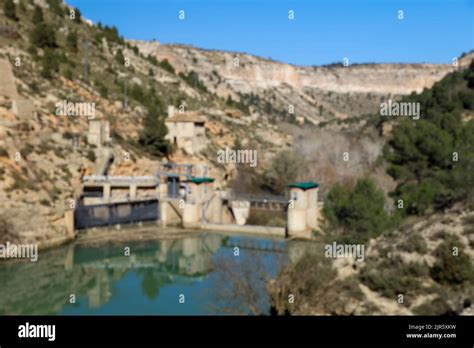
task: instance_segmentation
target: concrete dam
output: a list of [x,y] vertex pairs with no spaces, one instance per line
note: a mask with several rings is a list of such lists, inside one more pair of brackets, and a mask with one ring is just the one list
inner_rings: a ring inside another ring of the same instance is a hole
[[[289,184],[287,196],[278,196],[239,194],[214,188],[214,179],[206,176],[207,170],[206,166],[170,163],[163,163],[155,176],[115,176],[101,175],[83,176],[82,193],[78,205],[71,211],[65,212],[69,228],[77,232],[93,228],[107,226],[120,226],[124,224],[151,222],[161,227],[172,226],[180,226],[187,230],[201,230],[269,235],[283,237],[311,238],[313,230],[318,229],[318,218],[321,205],[318,201],[318,184],[313,182],[304,182]],[[286,213],[287,227],[247,225],[250,209],[265,210]]]

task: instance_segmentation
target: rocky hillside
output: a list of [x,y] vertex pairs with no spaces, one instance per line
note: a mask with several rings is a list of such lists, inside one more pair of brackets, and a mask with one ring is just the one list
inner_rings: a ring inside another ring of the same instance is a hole
[[[115,158],[108,174],[125,175],[153,175],[163,157],[152,156],[140,143],[140,135],[150,108],[158,109],[161,123],[169,105],[197,112],[205,118],[209,145],[203,152],[192,156],[179,150],[169,154],[167,160],[187,162],[205,162],[213,166],[212,176],[217,178],[217,186],[226,187],[229,179],[235,176],[235,168],[216,164],[217,150],[237,145],[258,151],[258,171],[263,171],[277,152],[292,147],[296,136],[299,143],[306,143],[295,124],[308,122],[320,125],[343,119],[351,120],[378,109],[380,101],[388,95],[396,96],[427,87],[450,71],[451,67],[442,65],[362,65],[346,67],[299,67],[275,62],[244,54],[202,50],[190,47],[126,41],[115,28],[92,23],[81,16],[80,12],[59,0],[18,0],[6,11],[5,0],[0,0],[0,158],[0,240],[19,240],[51,245],[67,239],[63,217],[72,199],[77,199],[80,192],[82,176],[94,173],[106,156],[87,141],[89,117],[59,116],[56,111],[57,102],[87,103],[95,105],[94,118],[110,122],[111,150]],[[337,158],[332,146],[316,146],[321,150],[332,154],[322,157]],[[291,132],[280,125],[282,120],[293,122]],[[334,177],[329,169],[324,177]],[[371,154],[369,163],[377,156]]]
[[[376,112],[381,101],[389,96],[395,97],[428,88],[454,69],[452,65],[422,64],[366,64],[345,66],[336,64],[325,67],[302,67],[272,61],[247,54],[212,50],[204,50],[188,46],[176,45],[163,45],[158,42],[131,41],[143,54],[155,56],[159,60],[167,60],[181,73],[196,72],[209,90],[224,98],[230,97],[237,100],[242,100],[253,106],[255,111],[264,114],[280,115],[284,120],[293,117],[303,118],[312,123],[317,124],[335,118],[347,118]],[[289,111],[290,105],[294,106],[294,115]]]
[[[472,315],[474,295],[474,196],[473,192],[474,144],[474,123],[472,118],[474,107],[474,61],[468,67],[450,74],[422,93],[406,97],[402,100],[420,102],[424,117],[420,120],[395,120],[392,133],[385,147],[382,159],[389,165],[386,170],[396,182],[390,193],[396,204],[386,206],[387,201],[381,193],[375,194],[374,186],[359,180],[355,187],[334,185],[328,195],[323,210],[326,226],[315,233],[316,243],[290,249],[290,265],[269,285],[278,313],[352,315],[371,314]],[[460,162],[454,156],[463,156]]]
[[[79,12],[57,0],[41,1],[22,0],[16,3],[14,14],[3,13],[5,0],[0,5],[0,72],[2,77],[0,88],[0,240],[18,240],[38,243],[43,246],[56,244],[68,239],[64,222],[64,212],[70,208],[71,200],[79,198],[82,176],[95,173],[101,165],[103,152],[88,142],[87,136],[90,118],[110,122],[111,145],[114,161],[109,170],[110,175],[154,175],[162,158],[151,156],[138,141],[150,105],[158,109],[162,118],[166,117],[167,105],[183,106],[186,111],[195,111],[205,117],[210,150],[232,145],[238,137],[243,144],[249,139],[259,139],[257,127],[250,127],[252,120],[234,107],[227,105],[225,100],[210,93],[199,84],[199,79],[176,75],[172,67],[140,53],[137,48],[124,41],[115,28],[92,24],[81,16]],[[94,115],[65,116],[57,114],[57,103],[63,102],[95,104]],[[168,155],[168,160],[179,162],[215,162],[216,151],[207,151],[207,155],[199,154],[192,156],[180,150]],[[273,148],[285,146],[291,141],[285,134],[273,128],[269,130],[271,140],[260,139],[258,146],[265,146],[269,155]],[[223,185],[222,179],[226,173],[221,167],[210,173]]]
[[[331,259],[324,257],[323,245],[301,247],[299,253],[294,253],[292,263],[269,286],[275,307],[280,314],[289,313],[293,315],[414,315],[451,315],[456,314],[473,315],[474,281],[474,215],[472,211],[457,206],[448,211],[409,221],[400,228],[370,241],[365,251],[365,258],[363,262],[350,257]],[[294,303],[289,303],[289,294],[294,295]]]

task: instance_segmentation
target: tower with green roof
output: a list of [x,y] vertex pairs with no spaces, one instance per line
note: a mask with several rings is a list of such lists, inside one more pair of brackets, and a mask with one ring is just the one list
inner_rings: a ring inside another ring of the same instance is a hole
[[288,236],[292,237],[307,238],[311,238],[312,234],[312,231],[318,228],[318,194],[319,184],[314,182],[297,182],[289,185],[290,191],[290,200],[287,212],[287,224]]

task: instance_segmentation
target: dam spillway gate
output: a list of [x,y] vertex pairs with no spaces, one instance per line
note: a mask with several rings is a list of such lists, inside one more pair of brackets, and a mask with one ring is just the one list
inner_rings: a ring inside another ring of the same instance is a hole
[[75,227],[79,230],[97,227],[111,226],[119,224],[128,224],[149,221],[157,221],[160,219],[159,206],[159,199],[148,199],[150,200],[111,203],[107,204],[87,205],[78,205],[74,211]]

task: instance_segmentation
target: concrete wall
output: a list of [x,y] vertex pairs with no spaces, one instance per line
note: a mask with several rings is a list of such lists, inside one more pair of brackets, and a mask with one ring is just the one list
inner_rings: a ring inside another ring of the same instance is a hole
[[244,234],[261,235],[273,236],[284,237],[286,236],[286,229],[282,227],[257,226],[251,225],[247,225],[241,226],[233,224],[201,224],[199,227],[203,230],[207,231],[230,232],[240,233]]
[[318,218],[319,214],[318,201],[317,202],[318,194],[318,187],[305,190],[298,188],[291,188],[290,194],[290,198],[293,202],[293,206],[288,208],[287,215],[287,221],[288,235],[291,236],[301,238],[312,238],[312,231],[319,228]]
[[103,120],[89,120],[88,139],[88,143],[92,145],[92,144],[98,147],[108,144],[110,141],[110,125],[109,121]]
[[211,200],[206,203],[205,202],[204,208],[205,210],[203,211],[204,219],[206,222],[215,223],[221,223],[222,221],[222,216],[223,202],[221,198],[218,193],[216,193],[209,199]]
[[190,228],[196,226],[194,225],[201,222],[202,207],[202,203],[195,204],[187,203],[187,201],[184,205],[183,214],[183,227],[186,228]]
[[168,133],[166,137],[173,145],[176,140],[176,146],[180,149],[184,150],[190,154],[198,153],[200,151],[205,147],[206,143],[205,131],[205,127],[201,127],[197,126],[192,122],[165,122],[168,129]]
[[101,144],[101,127],[100,120],[90,120],[89,122],[88,135],[87,140],[88,138],[88,143],[91,145],[100,146]]
[[192,138],[192,145],[193,153],[198,153],[201,151],[206,147],[207,143],[207,139],[204,134],[199,134]]
[[164,205],[164,209],[166,209],[166,223],[169,225],[176,225],[181,223],[182,221],[183,209],[180,208],[178,199],[173,201],[167,201]]
[[250,210],[250,202],[248,201],[232,201],[231,204],[231,209],[235,219],[235,222],[239,225],[245,225],[246,222],[249,216]]
[[[215,192],[212,183],[197,183],[190,182],[188,185],[188,193],[186,197],[186,201],[184,205],[183,214],[183,227],[189,227],[193,226],[197,223],[201,223],[203,220],[203,214],[205,207],[211,216],[212,215],[219,215],[219,213],[212,214],[210,210],[208,211],[208,206],[206,204],[211,204],[210,199],[214,196]],[[215,205],[214,208],[218,208],[218,205]]]

